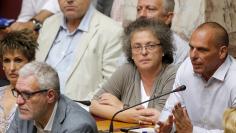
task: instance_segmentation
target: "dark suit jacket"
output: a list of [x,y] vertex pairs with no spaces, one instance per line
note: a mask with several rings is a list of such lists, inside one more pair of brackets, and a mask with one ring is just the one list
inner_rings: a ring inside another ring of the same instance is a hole
[[97,0],[96,9],[106,15],[110,17],[110,15],[113,3],[113,0]]
[[[53,123],[52,129],[51,133],[97,133],[97,129],[95,120],[94,120],[90,114],[76,103],[71,100],[65,96],[61,95],[60,100],[59,100],[57,109]],[[13,120],[7,132],[8,133],[32,133],[33,131],[33,123],[35,122],[28,120],[22,120],[19,118],[18,109]]]

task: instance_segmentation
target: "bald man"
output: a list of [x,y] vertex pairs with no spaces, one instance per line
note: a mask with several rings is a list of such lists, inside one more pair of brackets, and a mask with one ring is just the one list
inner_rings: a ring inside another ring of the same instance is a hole
[[159,126],[161,127],[157,128],[158,133],[168,133],[172,128],[174,117],[175,130],[179,133],[223,133],[222,120],[224,110],[229,107],[235,107],[236,103],[236,82],[233,81],[236,77],[236,62],[228,53],[228,47],[229,41],[228,34],[222,26],[214,22],[206,22],[198,27],[192,34],[189,45],[190,47],[190,57],[185,60],[181,65],[176,75],[175,83],[173,89],[181,85],[186,85],[186,91],[172,94],[168,99],[164,108],[161,114],[160,122],[158,122]]

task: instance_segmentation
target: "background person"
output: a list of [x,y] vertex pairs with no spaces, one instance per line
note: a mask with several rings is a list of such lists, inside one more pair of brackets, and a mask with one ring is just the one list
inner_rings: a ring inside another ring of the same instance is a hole
[[42,28],[38,38],[39,46],[39,50],[37,53],[36,60],[46,62],[56,69],[59,75],[61,92],[67,96],[74,100],[80,100],[91,99],[101,86],[111,75],[116,69],[118,65],[118,61],[121,54],[121,39],[122,27],[113,20],[97,11],[92,4],[92,0],[59,0],[59,3],[62,13],[53,16],[46,20]]
[[[137,9],[137,18],[154,19],[161,22],[166,24],[169,28],[171,27],[172,19],[174,15],[174,8],[175,4],[174,0],[138,0]],[[173,52],[174,64],[181,64],[188,56],[189,47],[187,42],[180,37],[179,35],[174,32],[173,33],[173,38],[172,43],[174,48]]]
[[8,29],[9,31],[14,30],[18,30],[27,29],[34,30],[38,31],[41,27],[39,27],[44,21],[46,19],[52,15],[60,12],[60,9],[58,4],[58,0],[22,0],[21,12],[20,13],[15,23],[12,24]]
[[38,44],[36,41],[36,39],[31,32],[27,30],[22,30],[24,31],[14,31],[6,34],[0,42],[0,57],[1,61],[3,64],[3,69],[7,78],[10,82],[10,84],[5,86],[0,87],[0,133],[4,133],[9,126],[12,119],[13,119],[16,107],[15,97],[12,96],[11,90],[15,88],[16,82],[18,78],[18,73],[19,69],[27,63],[35,59],[35,55]]
[[[128,59],[128,63],[120,67],[112,76],[102,88],[95,96],[90,107],[91,113],[100,117],[111,119],[115,112],[119,111],[124,107],[131,106],[133,105],[170,91],[173,85],[177,68],[176,66],[170,65],[173,60],[172,52],[171,35],[169,28],[164,25],[151,20],[139,19],[129,25],[125,30],[124,37],[124,43],[123,48],[126,55]],[[146,124],[154,124],[158,120],[160,112],[162,109],[168,96],[165,96],[160,98],[143,105],[130,109],[124,112],[117,115],[116,120],[133,123]]]

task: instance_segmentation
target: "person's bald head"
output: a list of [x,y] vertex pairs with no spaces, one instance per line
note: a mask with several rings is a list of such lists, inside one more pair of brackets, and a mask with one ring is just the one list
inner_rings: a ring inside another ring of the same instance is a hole
[[197,27],[197,28],[192,34],[189,43],[190,49],[190,53],[189,53],[194,72],[200,74],[207,82],[210,78],[215,72],[224,62],[228,54],[228,47],[229,41],[228,34],[224,28],[219,24],[215,22],[206,22]]
[[210,33],[208,34],[213,34],[211,35],[212,37],[212,38],[215,42],[215,44],[222,45],[224,45],[228,47],[229,43],[229,37],[227,32],[224,27],[219,24],[215,22],[206,22],[197,27],[197,29],[193,32],[196,32],[200,30],[206,30]]

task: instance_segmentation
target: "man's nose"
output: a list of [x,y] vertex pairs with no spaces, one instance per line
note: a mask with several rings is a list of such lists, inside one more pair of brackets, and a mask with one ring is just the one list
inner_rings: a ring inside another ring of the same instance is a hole
[[141,18],[147,18],[147,10],[145,9],[141,9],[138,13],[138,17]]
[[21,95],[18,95],[17,98],[16,103],[19,105],[21,105],[25,103],[25,101]]
[[71,3],[75,0],[66,0],[68,4],[69,3]]
[[193,58],[193,59],[198,57],[198,53],[196,49],[194,47],[191,51],[190,49],[190,57]]

